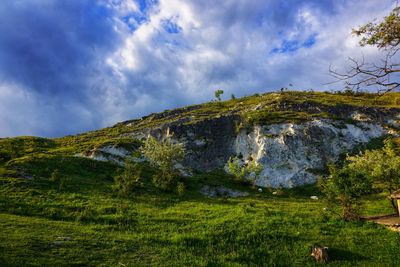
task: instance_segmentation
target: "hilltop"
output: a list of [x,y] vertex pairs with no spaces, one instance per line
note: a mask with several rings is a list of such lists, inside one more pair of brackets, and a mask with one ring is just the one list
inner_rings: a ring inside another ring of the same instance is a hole
[[[28,137],[7,138],[0,141],[0,160],[5,163],[17,165],[29,160],[31,156],[40,157],[81,156],[121,165],[125,157],[135,154],[142,141],[149,135],[162,138],[169,132],[177,142],[184,143],[187,150],[184,167],[201,171],[209,171],[222,168],[231,156],[241,156],[245,160],[250,157],[255,158],[266,166],[263,175],[257,183],[262,186],[282,186],[289,187],[315,182],[317,177],[315,173],[321,171],[328,161],[337,161],[342,154],[375,138],[379,138],[391,133],[399,127],[400,93],[392,93],[382,96],[366,93],[346,93],[294,92],[268,93],[220,102],[214,101],[199,105],[190,106],[148,115],[142,118],[118,123],[114,126],[73,136],[51,139]],[[271,157],[271,153],[281,154],[281,158]],[[320,142],[328,137],[330,142]]]
[[[122,122],[110,127],[77,135],[51,139],[35,137],[0,138],[0,266],[72,266],[261,266],[316,265],[309,256],[311,246],[316,243],[329,246],[333,252],[331,266],[400,265],[398,247],[400,235],[372,223],[350,222],[341,221],[324,212],[324,203],[309,196],[324,197],[314,184],[316,177],[325,174],[324,165],[331,160],[339,161],[344,153],[354,153],[363,149],[380,147],[384,139],[391,138],[398,143],[397,132],[399,128],[400,93],[392,93],[379,97],[374,94],[339,94],[316,92],[281,92],[256,95],[226,101],[206,103],[157,113],[138,119]],[[127,197],[121,197],[112,190],[114,178],[120,171],[125,157],[141,158],[138,148],[149,134],[160,139],[171,133],[174,140],[185,144],[187,154],[181,169],[189,174],[179,178],[186,184],[186,192],[182,197],[173,192],[163,192],[152,186],[150,181],[155,170],[145,162],[138,160],[143,166],[144,186]],[[222,170],[229,157],[240,154],[243,160],[252,157],[264,165],[264,169],[256,187],[249,187],[236,182]],[[365,205],[364,215],[384,214],[390,211],[385,194],[378,193],[362,200]],[[228,195],[210,198],[201,194],[204,185],[208,188],[227,188],[236,192],[245,192],[247,197],[235,198]]]

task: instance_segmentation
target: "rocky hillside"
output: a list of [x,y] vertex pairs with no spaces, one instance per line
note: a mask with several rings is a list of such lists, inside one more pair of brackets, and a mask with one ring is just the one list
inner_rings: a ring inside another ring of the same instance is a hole
[[[385,135],[395,135],[400,126],[400,93],[393,93],[380,97],[374,94],[342,94],[299,92],[284,92],[280,93],[269,93],[220,102],[210,102],[205,104],[186,107],[154,114],[138,119],[119,123],[112,127],[82,134],[55,139],[35,139],[31,142],[39,142],[44,144],[41,153],[58,155],[64,154],[86,157],[102,161],[108,161],[115,164],[122,164],[124,158],[133,155],[138,161],[143,160],[137,150],[142,140],[151,135],[160,139],[171,133],[176,142],[184,143],[187,153],[182,168],[206,171],[224,167],[230,157],[237,156],[244,161],[254,159],[263,165],[263,170],[256,182],[259,186],[290,187],[315,182],[319,173],[324,169],[327,163],[337,161],[340,156],[358,146]],[[18,143],[18,139],[1,139],[2,147],[1,157],[6,161],[24,155],[10,155],[4,143]]]

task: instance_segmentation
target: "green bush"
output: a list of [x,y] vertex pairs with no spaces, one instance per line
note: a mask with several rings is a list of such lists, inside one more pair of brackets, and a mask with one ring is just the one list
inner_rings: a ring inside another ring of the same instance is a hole
[[249,183],[254,184],[255,181],[263,169],[262,165],[253,160],[251,160],[245,163],[242,163],[242,160],[237,157],[232,157],[228,160],[227,164],[229,173],[233,175],[235,179],[243,184],[247,184]]
[[184,195],[186,190],[185,186],[183,182],[178,182],[177,185],[177,191],[178,195],[182,196]]
[[175,178],[178,176],[174,169],[174,165],[183,159],[185,152],[183,145],[178,143],[173,143],[169,136],[161,141],[156,140],[154,137],[149,136],[140,149],[143,154],[149,161],[152,166],[158,168],[158,174],[153,176],[153,185],[163,190],[169,190],[175,182]]
[[[400,188],[400,154],[394,142],[388,140],[382,149],[372,150],[367,150],[363,153],[355,156],[351,156],[347,157],[347,161],[349,161],[349,167],[362,173],[371,180],[379,187],[387,191],[388,195],[392,193]],[[394,199],[391,199],[391,204],[397,214],[398,210],[394,202]]]
[[132,162],[132,160],[126,158],[123,172],[116,176],[115,175],[113,189],[123,196],[127,196],[131,194],[134,190],[142,186],[143,186],[143,180],[141,175],[142,171],[142,168],[136,163]]
[[320,180],[319,185],[323,193],[325,193],[329,211],[334,211],[334,204],[338,203],[341,207],[341,211],[340,216],[345,220],[358,220],[359,216],[360,198],[371,193],[372,191],[372,182],[362,173],[347,166],[339,169],[334,166],[329,166],[330,176],[325,180]]

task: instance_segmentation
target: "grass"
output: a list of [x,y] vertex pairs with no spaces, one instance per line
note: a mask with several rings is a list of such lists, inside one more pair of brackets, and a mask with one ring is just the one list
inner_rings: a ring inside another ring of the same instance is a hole
[[[261,194],[256,189],[244,188],[219,171],[206,174],[198,173],[184,182],[188,185],[186,194],[182,198],[173,193],[164,193],[148,186],[140,189],[129,197],[119,197],[111,190],[112,178],[118,169],[110,164],[81,158],[69,159],[42,156],[28,159],[24,158],[12,161],[5,168],[18,167],[35,174],[33,179],[19,178],[17,174],[0,178],[0,266],[221,266],[318,266],[309,256],[310,247],[316,243],[330,246],[333,259],[327,266],[398,266],[400,262],[399,246],[400,234],[371,223],[344,222],[324,213],[322,202],[309,199],[310,195],[321,195],[314,186],[281,190],[279,196],[272,195],[273,189],[265,189]],[[207,198],[200,195],[197,191],[202,184],[221,185],[251,192],[250,196],[245,198]],[[365,213],[390,212],[390,207],[382,195],[365,200]],[[67,184],[61,192],[50,178],[51,167],[57,167],[62,174],[70,177]],[[151,176],[151,172],[145,172],[146,180]],[[49,171],[44,170],[46,163]]]

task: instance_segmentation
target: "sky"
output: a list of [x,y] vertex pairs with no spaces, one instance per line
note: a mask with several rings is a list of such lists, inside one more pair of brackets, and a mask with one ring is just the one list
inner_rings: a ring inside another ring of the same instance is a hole
[[181,106],[201,103],[213,99],[215,90],[224,89],[223,99],[229,99],[233,93],[236,97],[277,90],[284,87],[300,90],[330,90],[343,88],[343,84],[326,85],[334,79],[329,75],[329,65],[340,71],[348,64],[348,57],[379,59],[379,51],[372,47],[359,48],[357,37],[351,36],[351,29],[387,15],[396,3],[390,0],[160,0],[0,0],[0,137],[27,135],[55,137],[79,133],[113,125],[118,122]]

